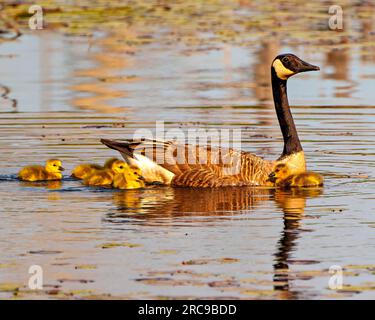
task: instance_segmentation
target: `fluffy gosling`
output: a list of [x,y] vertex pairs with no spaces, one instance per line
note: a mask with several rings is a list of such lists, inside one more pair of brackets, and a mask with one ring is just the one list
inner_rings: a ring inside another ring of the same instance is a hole
[[141,170],[137,167],[133,166],[129,166],[123,174],[116,174],[113,181],[113,186],[114,188],[123,189],[136,189],[145,187],[145,184],[144,179],[141,174]]
[[92,174],[88,177],[83,180],[83,184],[90,186],[108,186],[112,185],[115,175],[124,173],[128,167],[128,166],[124,161],[116,160],[111,164],[110,168],[106,168],[99,170],[97,170]]
[[298,187],[317,187],[322,186],[324,181],[323,176],[317,173],[313,172],[306,172],[295,174],[290,174],[290,170],[286,164],[278,164],[274,169],[269,175],[269,180],[275,184],[275,186],[283,188]]
[[72,172],[71,176],[75,178],[83,180],[87,178],[96,172],[96,171],[101,170],[108,168],[111,168],[112,164],[119,159],[115,158],[110,158],[105,162],[103,166],[96,164],[81,164],[75,167]]
[[62,180],[62,172],[64,169],[60,160],[56,159],[48,159],[44,167],[39,165],[26,166],[19,171],[18,176],[19,179],[25,181],[30,181],[34,182],[37,181],[58,180]]

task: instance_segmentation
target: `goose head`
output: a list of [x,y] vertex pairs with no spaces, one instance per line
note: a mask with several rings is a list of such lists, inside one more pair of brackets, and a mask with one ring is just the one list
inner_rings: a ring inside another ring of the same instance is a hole
[[272,68],[278,78],[285,81],[290,77],[296,74],[303,72],[312,71],[317,71],[321,69],[319,67],[308,63],[304,61],[298,57],[292,54],[281,54],[274,59],[272,63]]

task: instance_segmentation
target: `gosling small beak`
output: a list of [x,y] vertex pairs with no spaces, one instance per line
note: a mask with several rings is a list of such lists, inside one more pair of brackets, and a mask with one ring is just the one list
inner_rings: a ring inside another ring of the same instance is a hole
[[59,171],[64,171],[65,170],[61,165],[59,168]]
[[139,176],[138,179],[142,181],[145,181],[145,178],[143,176]]

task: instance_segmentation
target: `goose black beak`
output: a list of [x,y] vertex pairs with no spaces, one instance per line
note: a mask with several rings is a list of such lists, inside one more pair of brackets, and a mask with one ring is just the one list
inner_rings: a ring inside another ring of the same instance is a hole
[[99,141],[105,145],[110,148],[116,150],[120,152],[129,153],[129,151],[126,147],[127,145],[123,143],[117,141],[106,139],[102,139]]
[[315,71],[319,71],[320,69],[320,67],[313,65],[302,60],[300,60],[300,63],[297,69],[298,74],[299,73],[302,72]]

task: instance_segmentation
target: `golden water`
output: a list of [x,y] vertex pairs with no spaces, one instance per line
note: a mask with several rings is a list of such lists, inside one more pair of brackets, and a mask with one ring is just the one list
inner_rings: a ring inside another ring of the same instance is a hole
[[[374,298],[375,275],[374,195],[375,189],[374,141],[375,127],[375,97],[371,78],[375,73],[375,64],[362,61],[359,52],[350,52],[340,65],[332,64],[325,54],[309,54],[298,48],[278,48],[295,52],[303,58],[322,67],[322,72],[299,76],[289,81],[289,95],[309,168],[324,175],[326,183],[324,189],[287,191],[251,188],[231,188],[219,190],[176,189],[157,186],[139,190],[120,191],[88,188],[67,176],[77,163],[85,161],[102,163],[105,159],[119,154],[100,144],[99,138],[131,138],[137,128],[155,129],[155,120],[164,120],[166,128],[242,129],[242,148],[270,159],[276,159],[282,150],[282,141],[272,104],[268,83],[268,63],[259,58],[272,55],[265,46],[257,51],[228,46],[184,55],[183,48],[152,50],[148,48],[122,60],[98,49],[95,55],[76,39],[62,37],[57,40],[47,34],[42,37],[25,36],[17,43],[2,44],[0,63],[0,83],[10,88],[10,93],[0,99],[0,200],[0,298],[39,298],[113,297],[122,298],[202,298]],[[67,171],[62,183],[22,183],[15,179],[16,172],[26,164],[42,162],[51,157],[61,159]],[[44,271],[44,289],[38,292],[28,289],[28,270],[31,265],[41,265]],[[335,264],[344,268],[344,286],[342,290],[328,289],[329,268]]]

